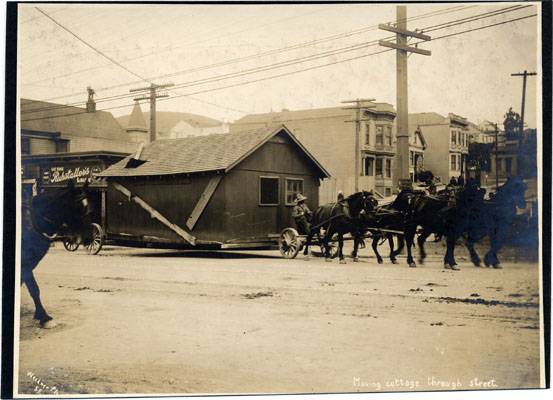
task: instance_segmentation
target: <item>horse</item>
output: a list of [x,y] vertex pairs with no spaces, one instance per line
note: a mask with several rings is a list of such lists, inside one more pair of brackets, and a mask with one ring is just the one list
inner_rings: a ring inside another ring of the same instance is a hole
[[86,235],[91,235],[90,229],[92,208],[88,200],[86,191],[88,184],[88,179],[82,188],[75,188],[73,181],[69,182],[67,187],[40,194],[32,198],[30,207],[24,205],[22,219],[21,266],[21,285],[25,284],[34,303],[35,308],[34,319],[38,321],[41,327],[48,327],[47,323],[53,319],[46,311],[40,299],[40,290],[34,275],[33,271],[49,250],[52,241],[69,236],[76,238],[76,242],[80,243],[84,240],[89,240]]
[[320,230],[324,228],[325,232],[322,236],[322,242],[326,261],[330,261],[330,253],[329,242],[336,233],[338,236],[338,256],[341,264],[346,264],[343,252],[343,234],[350,233],[354,239],[354,250],[352,254],[354,262],[358,261],[357,251],[362,240],[361,231],[360,215],[371,212],[377,203],[371,193],[366,191],[362,191],[350,195],[341,202],[331,203],[318,207],[313,214],[311,221],[311,227],[304,248],[304,257],[308,259],[310,247],[314,234],[321,238]]
[[[404,244],[403,235],[384,231],[382,229],[389,230],[403,231],[405,225],[406,211],[408,207],[408,197],[404,193],[396,197],[392,203],[378,207],[373,212],[362,215],[363,230],[370,233],[372,238],[372,242],[371,246],[377,258],[377,263],[382,264],[383,260],[378,250],[379,241],[387,240],[390,248],[390,260],[393,264],[397,264],[397,260],[396,256],[403,250]],[[398,237],[399,248],[394,251],[394,236]]]
[[454,254],[454,250],[457,239],[462,236],[464,237],[471,256],[471,260],[476,267],[480,266],[480,258],[474,248],[474,244],[487,235],[490,239],[490,248],[483,259],[486,267],[500,268],[500,262],[497,255],[510,232],[517,213],[517,208],[526,209],[525,193],[527,186],[520,177],[510,177],[489,200],[479,201],[470,201],[460,202],[453,215],[452,223],[448,224],[446,229],[447,249],[444,259],[444,268],[457,269]]

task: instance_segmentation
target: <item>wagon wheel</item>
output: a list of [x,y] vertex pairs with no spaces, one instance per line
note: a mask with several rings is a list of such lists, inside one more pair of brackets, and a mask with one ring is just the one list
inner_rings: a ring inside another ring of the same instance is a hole
[[104,243],[104,234],[103,230],[100,225],[94,223],[90,225],[92,230],[91,235],[91,239],[90,243],[86,244],[85,247],[89,255],[95,255],[99,253]]
[[79,243],[76,242],[75,238],[71,237],[69,237],[64,239],[63,240],[63,245],[67,251],[73,252],[77,250],[79,247]]
[[302,246],[302,242],[297,231],[292,228],[285,228],[281,233],[279,239],[279,248],[280,252],[283,257],[288,259],[292,259],[296,257],[299,251]]

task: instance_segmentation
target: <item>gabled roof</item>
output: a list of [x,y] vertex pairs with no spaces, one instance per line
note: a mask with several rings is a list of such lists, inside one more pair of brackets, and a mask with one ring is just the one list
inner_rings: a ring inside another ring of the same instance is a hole
[[88,137],[93,137],[130,142],[129,136],[123,129],[111,113],[104,111],[99,111],[88,113],[84,108],[27,99],[21,99],[21,129],[36,131],[59,132],[63,138],[66,135]]
[[416,129],[414,133],[414,134],[419,136],[421,142],[424,150],[427,146],[427,143],[421,130],[420,129]]
[[305,148],[284,125],[261,128],[261,129],[238,132],[231,134],[216,134],[178,139],[157,140],[145,146],[141,152],[140,159],[143,163],[134,168],[126,167],[132,156],[127,157],[102,172],[99,176],[112,177],[141,176],[149,176],[218,171],[228,172],[246,158],[279,133],[287,135],[307,157],[319,172],[321,177],[330,177],[328,173],[322,166]]

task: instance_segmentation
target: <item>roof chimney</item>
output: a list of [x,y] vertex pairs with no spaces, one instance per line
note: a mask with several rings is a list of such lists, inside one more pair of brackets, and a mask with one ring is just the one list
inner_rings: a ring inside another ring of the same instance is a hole
[[86,105],[86,109],[87,113],[94,113],[96,110],[96,104],[93,98],[95,91],[89,86],[88,88],[87,86],[88,98]]

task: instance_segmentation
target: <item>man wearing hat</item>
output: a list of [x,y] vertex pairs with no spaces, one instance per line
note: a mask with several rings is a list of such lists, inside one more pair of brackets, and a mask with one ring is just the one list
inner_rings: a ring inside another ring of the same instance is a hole
[[292,216],[294,219],[299,233],[303,235],[307,235],[310,230],[310,222],[312,215],[312,213],[304,201],[308,198],[300,193],[298,193],[294,199],[295,205],[292,211]]

